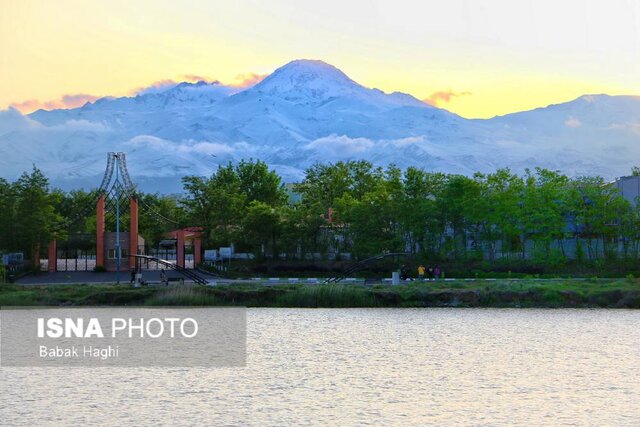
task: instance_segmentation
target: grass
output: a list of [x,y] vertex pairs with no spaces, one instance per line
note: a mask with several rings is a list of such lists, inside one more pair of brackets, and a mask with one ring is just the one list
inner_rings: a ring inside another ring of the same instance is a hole
[[374,294],[367,289],[361,286],[331,284],[333,285],[303,286],[298,286],[278,296],[275,306],[286,307],[334,307],[338,308],[359,307],[376,307],[380,305]]
[[503,279],[493,280],[411,282],[398,286],[382,284],[368,287],[352,284],[310,285],[299,284],[265,285],[258,283],[237,283],[206,288],[194,286],[134,288],[124,285],[64,285],[40,286],[0,285],[0,306],[128,306],[215,306],[235,305],[257,307],[433,307],[449,306],[470,307],[609,307],[640,308],[640,279],[630,278],[617,279],[575,279],[541,280],[530,279],[518,280]]
[[183,286],[159,290],[145,301],[145,305],[156,306],[211,306],[216,305],[216,299],[214,294],[204,289],[198,288],[191,286]]
[[136,289],[123,285],[65,285],[43,286],[23,286],[2,284],[0,288],[0,306],[39,306],[82,305],[89,306],[112,305],[135,305],[144,302],[154,291],[150,289]]

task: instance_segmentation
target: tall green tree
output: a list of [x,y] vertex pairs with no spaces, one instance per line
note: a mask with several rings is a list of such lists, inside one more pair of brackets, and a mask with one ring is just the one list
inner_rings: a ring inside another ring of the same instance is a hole
[[244,216],[252,202],[258,202],[270,207],[276,208],[285,204],[287,199],[286,192],[280,178],[274,171],[270,171],[263,161],[242,161],[235,166],[231,163],[220,167],[208,178],[189,176],[182,179],[186,195],[180,202],[186,211],[186,220],[192,225],[204,227],[206,231],[206,243],[213,246],[224,246],[236,241],[241,241],[248,244],[247,237],[240,234]]
[[255,255],[260,258],[264,258],[269,252],[273,258],[277,258],[278,254],[278,249],[277,244],[281,229],[280,224],[280,216],[276,209],[261,201],[253,200],[248,206],[242,222],[242,231]]
[[585,239],[589,258],[594,259],[601,251],[606,255],[611,256],[618,251],[617,244],[622,232],[629,233],[633,231],[627,227],[635,221],[632,215],[633,210],[629,202],[625,200],[615,187],[606,184],[601,177],[579,177],[571,181],[571,187],[567,189],[566,193],[574,220],[580,227],[579,236]]
[[6,180],[0,177],[0,251],[4,250],[6,251],[17,250],[19,246],[15,228],[16,222],[16,187]]
[[24,172],[15,184],[16,198],[16,234],[19,238],[20,244],[28,254],[32,261],[38,257],[41,245],[48,243],[52,239],[55,226],[61,222],[61,218],[55,211],[53,198],[49,192],[49,181],[35,165],[31,173]]
[[243,160],[235,166],[235,173],[239,182],[239,189],[246,197],[246,202],[258,201],[273,207],[282,206],[287,200],[287,195],[280,176],[274,171],[269,169],[267,165],[262,161],[247,161]]
[[[568,197],[569,180],[567,176],[555,171],[536,167],[535,172],[526,170],[522,207],[522,219],[523,235],[534,242],[535,247],[533,256],[539,261],[552,262],[556,261],[552,256],[552,243],[555,241],[559,243],[562,252],[562,239],[567,236],[566,224],[570,209]],[[523,244],[523,256],[527,246]]]

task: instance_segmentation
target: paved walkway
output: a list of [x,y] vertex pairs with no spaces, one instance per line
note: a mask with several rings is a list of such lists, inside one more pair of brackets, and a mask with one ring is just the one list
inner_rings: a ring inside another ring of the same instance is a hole
[[[28,275],[16,281],[16,283],[24,285],[59,284],[74,284],[97,283],[116,283],[117,277],[116,272],[103,272],[79,271],[70,271],[68,272],[43,273],[38,275]],[[160,270],[143,270],[143,280],[150,282],[160,282]],[[120,283],[128,284],[131,278],[130,272],[120,272]],[[184,277],[172,270],[166,270],[167,278],[179,278]]]
[[[37,276],[31,275],[19,279],[17,283],[23,285],[45,285],[68,284],[111,284],[116,283],[116,273],[114,272],[69,271],[52,273],[43,272]],[[325,278],[286,278],[260,277],[240,279],[217,278],[197,272],[195,272],[209,281],[210,285],[219,284],[244,283],[261,283],[266,286],[290,283],[295,283],[311,285],[316,285],[324,282]],[[446,278],[438,281],[495,281],[499,280],[512,281],[538,281],[543,282],[568,280],[560,278],[529,278],[525,279],[519,278],[483,278],[479,279],[469,278],[460,279]],[[143,270],[143,280],[149,283],[160,283],[160,270]],[[165,270],[168,279],[184,279],[188,283],[193,282],[174,270],[169,269]],[[130,272],[120,272],[120,284],[130,284]],[[345,278],[341,283],[345,284],[354,283],[364,284],[364,279],[350,278]],[[391,278],[384,278],[376,281],[367,280],[369,285],[374,283],[391,284]],[[586,278],[572,278],[571,281],[584,281]],[[411,281],[402,281],[403,284]],[[433,283],[428,280],[424,283]]]

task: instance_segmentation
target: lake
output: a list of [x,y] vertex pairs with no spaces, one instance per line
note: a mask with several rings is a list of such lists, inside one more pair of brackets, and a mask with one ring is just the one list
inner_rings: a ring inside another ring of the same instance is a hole
[[577,424],[640,425],[640,310],[464,309],[274,309],[248,309],[248,356],[245,368],[180,369],[140,368],[1,368],[0,373],[0,425],[256,425],[506,425],[573,425]]

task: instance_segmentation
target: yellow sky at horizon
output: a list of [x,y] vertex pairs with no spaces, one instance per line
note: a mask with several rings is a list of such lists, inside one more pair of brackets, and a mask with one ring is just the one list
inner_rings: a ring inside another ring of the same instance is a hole
[[228,83],[239,83],[240,75],[265,74],[296,58],[321,59],[338,67],[358,83],[390,92],[402,91],[424,100],[440,93],[438,105],[467,118],[484,118],[568,101],[582,95],[597,93],[639,95],[640,87],[640,3],[632,0],[590,1],[520,0],[516,5],[507,0],[459,0],[448,2],[399,0],[353,0],[347,3],[335,0],[302,5],[294,0],[270,1],[239,0],[234,2],[188,0],[176,2],[166,0],[108,1],[62,0],[58,2],[0,0],[0,37],[3,41],[0,65],[0,108],[30,100],[42,102],[59,100],[63,95],[126,96],[133,90],[163,79],[184,80],[185,75],[198,75]]

